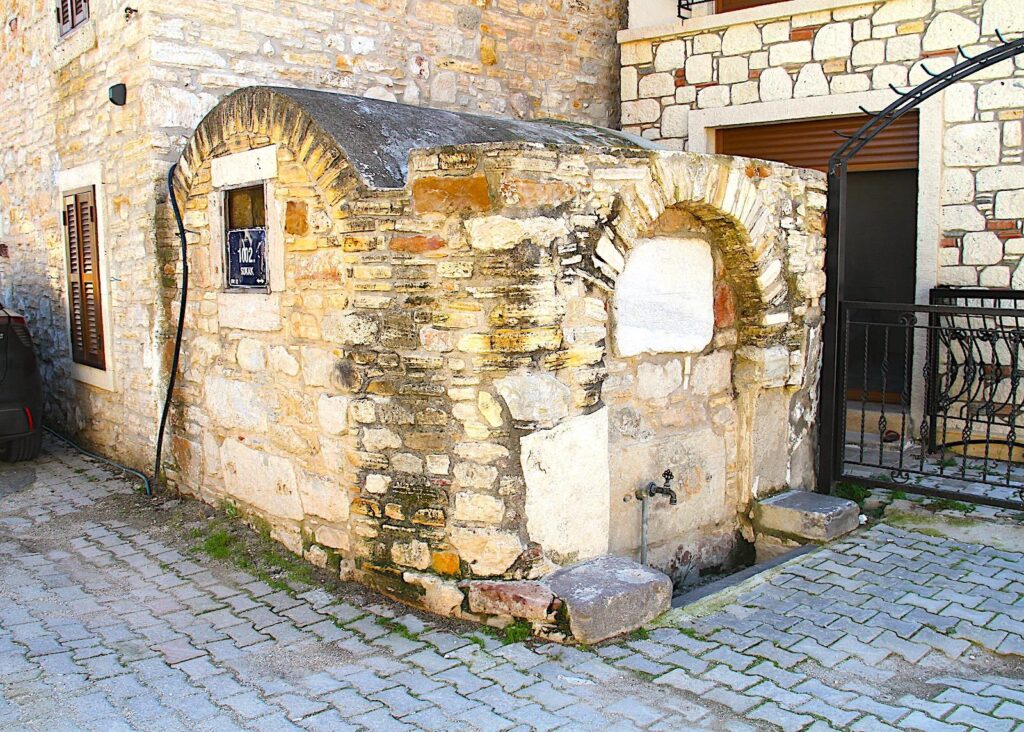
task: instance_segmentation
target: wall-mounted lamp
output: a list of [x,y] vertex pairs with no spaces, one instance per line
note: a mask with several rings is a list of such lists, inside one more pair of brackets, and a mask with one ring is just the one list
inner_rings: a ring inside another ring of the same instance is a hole
[[136,15],[139,11],[135,8],[128,6],[127,5],[124,9],[125,22],[129,22],[135,14]]
[[126,102],[126,86],[123,82],[109,87],[108,92],[109,101],[116,106],[124,106]]

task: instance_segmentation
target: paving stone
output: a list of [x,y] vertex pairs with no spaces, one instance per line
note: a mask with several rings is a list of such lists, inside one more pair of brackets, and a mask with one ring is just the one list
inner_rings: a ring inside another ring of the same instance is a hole
[[833,650],[821,645],[812,639],[806,638],[788,648],[791,652],[803,654],[813,659],[826,668],[832,668],[848,658],[850,655],[839,650]]
[[1008,732],[1014,728],[1019,720],[1007,719],[996,719],[988,715],[980,713],[969,707],[959,706],[944,719],[948,723],[959,724],[987,732]]
[[354,732],[359,728],[347,723],[336,710],[330,709],[306,718],[300,722],[300,726],[313,732]]
[[682,691],[687,691],[697,696],[701,696],[716,686],[714,683],[697,677],[693,675],[689,672],[681,669],[676,669],[655,679],[655,683],[668,685],[673,687]]
[[1007,701],[996,707],[992,714],[996,717],[1001,718],[1006,718],[1020,721],[1024,719],[1024,704]]
[[966,726],[957,724],[948,724],[938,720],[934,719],[919,711],[914,711],[900,722],[901,729],[914,730],[920,730],[923,732],[966,732],[968,728]]
[[682,668],[694,674],[700,674],[707,670],[709,664],[705,661],[698,658],[683,650],[678,650],[661,658],[662,663]]
[[756,706],[763,701],[761,698],[732,690],[724,687],[715,687],[702,696],[703,700],[717,703],[729,708],[733,712],[738,715],[744,715],[752,708]]
[[884,631],[875,641],[875,643],[898,654],[911,663],[916,663],[922,659],[930,650],[929,646],[904,640],[890,631]]
[[889,724],[894,724],[904,717],[910,714],[911,710],[903,707],[889,705],[867,696],[859,695],[842,705],[846,708],[873,715]]
[[[158,540],[101,495],[92,502],[87,522],[80,513],[75,472],[51,479],[53,494],[69,497],[63,517],[34,505],[12,517],[0,503],[0,728],[181,730],[256,729],[454,729],[676,730],[701,728],[745,732],[768,725],[813,730],[961,729],[1013,730],[1024,710],[1024,680],[976,670],[981,645],[1010,659],[1019,653],[1024,616],[1024,554],[942,540],[883,525],[873,526],[783,568],[767,582],[736,594],[727,607],[678,627],[653,628],[647,639],[609,642],[591,650],[540,643],[503,645],[499,639],[445,625],[379,599],[342,601],[325,588],[301,588],[295,593],[272,589],[241,570],[189,554],[176,540]],[[4,532],[29,532],[43,514],[46,522],[64,522],[60,545],[8,541]],[[380,618],[396,619],[419,638],[393,632]]]
[[759,719],[778,726],[785,732],[796,732],[806,727],[814,721],[812,717],[792,713],[785,710],[773,703],[769,702],[751,711],[749,716],[754,719]]

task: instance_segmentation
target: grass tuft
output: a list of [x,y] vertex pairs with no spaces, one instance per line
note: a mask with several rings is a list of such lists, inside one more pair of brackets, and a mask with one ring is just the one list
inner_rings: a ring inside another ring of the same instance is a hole
[[202,547],[202,551],[212,557],[219,559],[228,559],[233,553],[238,538],[225,529],[217,529],[211,533],[203,540]]
[[648,640],[650,637],[650,633],[648,629],[643,627],[639,627],[634,630],[630,633],[630,639],[635,641]]
[[846,482],[836,483],[833,493],[838,497],[854,501],[863,508],[864,501],[871,495],[871,490],[858,484]]
[[532,627],[530,623],[524,620],[519,620],[504,628],[501,635],[503,643],[507,645],[522,642],[528,639],[532,634]]

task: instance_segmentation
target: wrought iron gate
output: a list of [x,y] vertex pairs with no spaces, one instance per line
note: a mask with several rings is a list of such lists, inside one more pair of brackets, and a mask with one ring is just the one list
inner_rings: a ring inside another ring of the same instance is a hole
[[922,67],[932,78],[903,94],[890,85],[899,98],[877,114],[862,110],[871,118],[839,147],[829,161],[826,266],[827,281],[820,398],[818,490],[826,493],[841,480],[1010,508],[1024,508],[1024,383],[1024,359],[1019,304],[1024,304],[1024,294],[997,290],[936,289],[928,305],[854,302],[844,297],[844,243],[846,227],[847,167],[852,158],[886,127],[933,95],[983,69],[1024,52],[1024,38],[1009,42],[996,30],[1001,45],[973,57],[958,49],[965,60],[937,75]]
[[836,479],[1010,508],[1024,508],[1024,330],[1020,329],[1024,310],[986,306],[995,303],[1024,304],[1024,292],[970,297],[966,293],[941,289],[932,292],[932,303],[953,300],[957,304],[903,305],[862,302],[843,302],[840,429],[841,463]]

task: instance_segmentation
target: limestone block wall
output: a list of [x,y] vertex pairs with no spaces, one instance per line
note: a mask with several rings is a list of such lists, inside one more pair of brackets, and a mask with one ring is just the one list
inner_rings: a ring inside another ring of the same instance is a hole
[[[892,0],[866,3],[847,0],[779,3],[752,10],[622,31],[622,127],[673,149],[708,149],[709,140],[694,140],[692,120],[709,111],[735,107],[732,124],[753,124],[804,118],[806,109],[814,116],[857,113],[857,103],[877,109],[896,97],[887,93],[890,83],[903,90],[928,79],[924,66],[937,73],[959,61],[958,44],[971,56],[997,44],[996,28],[1012,39],[1024,30],[1024,15],[1019,0]],[[1022,221],[1024,217],[1024,168],[1021,163],[1024,95],[1024,58],[998,64],[948,89],[941,100],[922,107],[922,163],[920,187],[919,249],[929,249],[918,269],[920,294],[936,284],[1024,288]],[[696,134],[708,133],[701,125]]]
[[144,3],[155,77],[145,92],[152,105],[152,120],[165,144],[177,149],[207,111],[228,92],[250,85],[271,84],[330,90],[399,102],[526,119],[554,117],[616,128],[619,111],[616,31],[624,25],[625,0],[605,0],[501,3],[418,0],[381,0],[365,6],[340,0],[288,0],[271,4],[231,0],[213,6],[200,3]]
[[[213,503],[231,501],[297,553],[434,612],[478,619],[517,614],[484,598],[481,582],[536,580],[561,564],[608,553],[635,554],[639,504],[621,498],[671,465],[684,486],[678,511],[657,526],[658,565],[671,570],[689,546],[694,570],[717,563],[744,532],[744,515],[754,493],[808,478],[805,456],[818,360],[816,348],[821,293],[823,181],[819,174],[735,159],[670,153],[505,143],[413,151],[405,188],[372,191],[351,168],[338,147],[286,99],[265,90],[231,97],[208,117],[190,140],[179,169],[194,276],[168,472],[180,488]],[[614,299],[617,281],[642,242],[661,232],[703,240],[717,261],[718,315],[713,340],[698,352],[618,355]],[[221,293],[217,259],[221,233],[212,163],[228,154],[275,145],[276,172],[269,182],[271,239],[283,245],[284,280],[270,295]],[[523,614],[541,629],[558,625],[551,598]],[[705,534],[722,537],[713,553],[697,551]],[[648,450],[649,459],[622,461],[622,449]],[[645,430],[622,437],[629,411]],[[712,446],[695,444],[706,434],[716,435]],[[696,485],[711,471],[709,488]]]
[[[587,3],[520,2],[513,5],[414,0],[363,5],[332,2],[132,2],[133,14],[112,0],[90,0],[90,20],[60,40],[51,2],[12,0],[0,8],[0,95],[6,116],[0,130],[0,298],[29,317],[41,358],[47,398],[47,420],[111,457],[147,471],[152,461],[173,313],[158,304],[162,278],[173,276],[173,242],[160,237],[173,227],[164,191],[166,171],[203,115],[233,89],[256,82],[339,90],[421,104],[525,118],[555,116],[614,126],[618,115],[616,42],[623,4],[617,0],[597,0]],[[107,384],[101,387],[72,378],[60,206],[60,175],[83,166],[93,166],[102,189],[97,205],[102,231],[100,244],[110,310]],[[117,108],[106,100],[109,85],[127,84],[127,105]]]
[[[29,318],[45,386],[46,419],[62,429],[84,434],[99,451],[141,467],[151,461],[157,399],[153,378],[158,363],[154,336],[159,265],[154,256],[153,236],[160,171],[154,168],[153,141],[139,91],[148,80],[146,39],[140,24],[126,24],[120,5],[102,0],[92,2],[93,19],[63,40],[58,38],[52,3],[13,0],[0,9],[0,97],[4,111],[0,134],[0,299]],[[68,332],[64,234],[61,223],[60,179],[70,171],[84,171],[79,178],[105,192],[96,202],[101,231],[100,263],[108,286],[111,388],[101,388],[73,379]],[[108,86],[124,81],[131,91],[125,106],[117,108],[106,101]]]

